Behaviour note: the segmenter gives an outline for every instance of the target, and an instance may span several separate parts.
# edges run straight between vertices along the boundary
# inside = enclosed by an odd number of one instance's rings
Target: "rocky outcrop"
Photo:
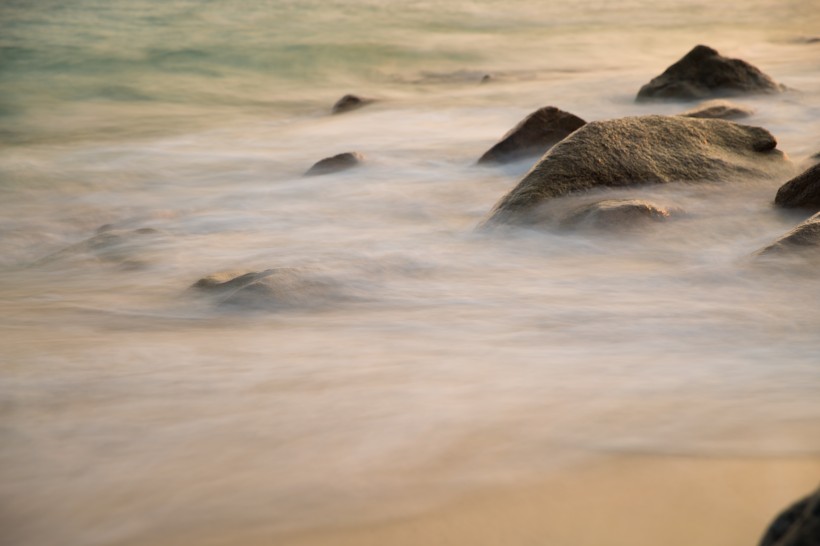
[[[305,176],[316,176],[329,174],[344,171],[359,166],[364,160],[364,156],[357,152],[346,152],[327,158],[321,160],[314,164],[305,174]]]
[[[803,208],[815,210],[820,210],[820,164],[817,164],[796,177],[790,180],[780,187],[775,198],[775,204],[782,207],[791,208]]]
[[[779,514],[766,531],[759,546],[815,546],[820,545],[820,489],[794,504]]]
[[[561,110],[555,107],[549,106],[537,110],[526,117],[512,129],[496,144],[481,156],[477,163],[482,164],[507,163],[529,157],[541,156],[554,145],[585,124],[584,120],[570,113]]]
[[[799,225],[770,245],[755,253],[760,256],[785,255],[801,255],[805,256],[817,254],[820,250],[820,212],[813,216]]]
[[[546,200],[602,187],[622,187],[683,181],[722,181],[740,177],[744,178],[778,175],[791,171],[790,163],[776,147],[776,139],[765,129],[737,124],[723,120],[687,118],[676,116],[642,116],[588,123],[549,150],[521,181],[495,207],[486,223],[525,223],[538,221],[538,209]]]
[[[723,119],[730,120],[746,118],[750,116],[754,113],[754,109],[723,100],[712,100],[700,104],[694,108],[680,114],[680,116],[697,118],[712,119]]]
[[[680,210],[662,206],[640,199],[610,199],[587,204],[571,210],[560,222],[561,227],[573,229],[584,229],[615,231],[635,228],[649,223],[666,221],[672,216],[681,212]]]
[[[332,114],[339,114],[351,111],[372,103],[376,101],[372,99],[366,98],[351,94],[347,94],[338,100],[332,107]]]
[[[638,93],[636,100],[641,101],[659,99],[696,100],[709,97],[730,96],[746,94],[775,93],[783,91],[784,87],[752,65],[742,60],[723,57],[715,50],[705,45],[698,45],[677,62],[670,66],[661,74],[642,87]]]
[[[340,294],[336,283],[314,273],[294,268],[279,268],[248,272],[228,271],[210,275],[199,280],[191,286],[192,290],[211,297],[219,306],[252,310],[266,310],[271,311],[296,308],[317,307],[339,299]]]

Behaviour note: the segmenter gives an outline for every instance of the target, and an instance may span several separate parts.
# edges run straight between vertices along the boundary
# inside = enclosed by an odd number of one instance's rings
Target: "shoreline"
[[[422,514],[382,522],[308,530],[276,538],[279,546],[462,545],[522,545],[589,546],[605,544],[612,546],[686,545],[755,546],[777,514],[798,499],[812,492],[820,481],[820,456],[750,458],[631,455],[618,455],[564,469],[536,484],[485,489]]]

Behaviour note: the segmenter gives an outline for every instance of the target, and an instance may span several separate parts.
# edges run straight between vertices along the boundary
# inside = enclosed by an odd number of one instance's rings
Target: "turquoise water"
[[[262,535],[411,513],[485,484],[514,485],[611,451],[743,456],[819,454],[818,282],[810,270],[759,271],[749,266],[749,255],[803,219],[774,212],[769,204],[783,179],[637,189],[617,194],[650,198],[688,211],[686,217],[656,230],[624,237],[546,232],[493,237],[473,229],[530,165],[476,169],[475,160],[524,115],[551,104],[592,120],[647,113],[676,114],[692,104],[637,105],[632,101],[639,87],[700,42],[753,63],[796,92],[740,100],[757,111],[748,123],[769,128],[799,170],[820,147],[820,44],[810,42],[820,25],[813,2],[376,2],[158,2],[132,1],[2,2],[0,15],[0,526],[14,545],[225,543],[238,531]],[[216,270],[294,267],[316,271],[340,290],[321,306],[263,313],[228,312],[191,297],[186,287]],[[338,176],[301,178],[317,159],[353,149],[367,155],[365,167]],[[378,99],[366,108],[340,116],[328,115],[332,103],[349,91]],[[104,224],[127,237],[111,249],[85,243]],[[139,236],[127,235],[140,227],[157,231]]]

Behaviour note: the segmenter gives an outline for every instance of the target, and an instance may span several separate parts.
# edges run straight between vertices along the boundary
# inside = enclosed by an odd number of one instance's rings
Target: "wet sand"
[[[709,458],[665,456],[618,456],[562,471],[538,484],[517,488],[485,491],[460,500],[433,512],[390,522],[301,533],[275,540],[281,546],[353,546],[486,545],[615,546],[686,545],[755,546],[775,514],[799,497],[810,492],[820,482],[820,457],[780,458]]]

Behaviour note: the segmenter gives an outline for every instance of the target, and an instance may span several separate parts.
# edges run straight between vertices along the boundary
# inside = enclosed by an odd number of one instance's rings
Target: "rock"
[[[782,255],[812,255],[820,251],[820,213],[817,213],[799,225],[770,245],[760,250],[756,254],[759,256]]]
[[[493,78],[490,74],[486,74],[484,75],[483,75],[480,81],[481,84],[485,84],[490,82],[494,79]]]
[[[276,310],[322,306],[340,298],[337,284],[310,272],[294,268],[277,268],[257,272],[253,271],[243,273],[234,271],[221,272],[202,278],[192,285],[191,289],[210,296],[219,306],[256,310]]]
[[[561,227],[577,229],[612,230],[619,230],[637,227],[647,223],[667,221],[671,216],[681,211],[664,207],[641,199],[611,199],[591,203],[581,206],[573,210],[561,220]]]
[[[541,156],[554,145],[586,123],[583,119],[554,107],[548,106],[537,110],[526,117],[512,129],[496,144],[480,157],[478,164],[503,163],[512,162],[526,157]]]
[[[38,261],[35,266],[60,260],[86,258],[91,257],[102,262],[112,263],[130,269],[135,269],[145,266],[148,261],[144,251],[146,243],[154,241],[156,237],[161,232],[152,228],[142,228],[131,230],[115,229],[111,224],[106,224],[97,229],[95,235],[87,239],[63,249]]]
[[[746,118],[754,114],[754,110],[748,107],[739,105],[723,100],[712,100],[700,104],[694,108],[680,114],[680,116],[698,118],[721,119],[725,119],[729,120]]]
[[[791,208],[805,208],[815,210],[820,210],[820,164],[817,164],[787,182],[779,188],[775,198],[775,204],[782,207]]]
[[[653,99],[670,99],[687,100],[700,99],[712,96],[726,96],[746,94],[775,93],[785,90],[785,87],[777,83],[758,69],[745,61],[723,57],[716,51],[708,46],[698,45],[678,61],[641,88],[635,100],[642,101]]]
[[[356,95],[348,94],[338,100],[332,107],[332,114],[338,114],[348,112],[362,107],[375,102],[373,99],[363,98]]]
[[[327,158],[321,160],[314,164],[305,174],[305,176],[315,176],[329,174],[350,169],[359,165],[364,161],[364,156],[357,152],[346,152]]]
[[[523,223],[538,221],[537,208],[547,200],[600,187],[620,187],[681,181],[723,181],[727,179],[769,176],[791,170],[791,164],[776,147],[776,139],[764,129],[721,120],[652,115],[594,122],[585,125],[549,150],[519,183],[494,208],[486,223]]]
[[[815,546],[820,545],[820,489],[794,504],[779,514],[769,527],[762,538],[759,546]]]

